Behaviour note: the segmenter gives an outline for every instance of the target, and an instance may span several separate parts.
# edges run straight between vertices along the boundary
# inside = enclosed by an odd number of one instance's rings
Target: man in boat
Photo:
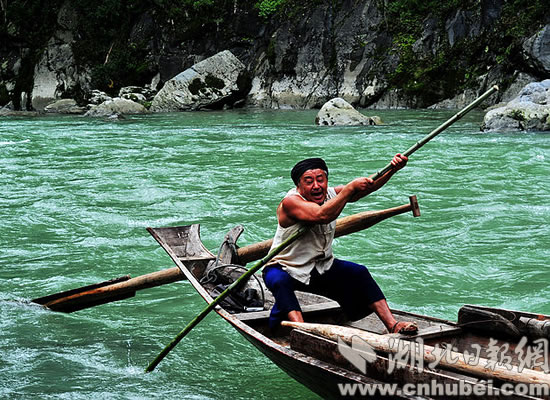
[[[407,157],[397,153],[391,161],[392,169],[375,181],[368,177],[357,178],[345,185],[328,187],[328,167],[322,158],[310,158],[298,162],[291,171],[291,177],[296,186],[287,193],[277,208],[278,225],[271,249],[276,247],[303,225],[310,225],[310,229],[300,238],[285,248],[266,265],[263,272],[264,281],[275,297],[275,303],[270,314],[270,326],[275,329],[283,319],[299,322],[303,322],[302,312],[294,291],[298,290],[318,294],[332,299],[338,302],[350,320],[358,320],[374,312],[381,320],[390,333],[414,333],[418,330],[414,323],[396,320],[390,310],[383,293],[365,266],[334,258],[332,250],[332,244],[337,219],[347,203],[356,201],[381,188],[395,173],[406,165]]]

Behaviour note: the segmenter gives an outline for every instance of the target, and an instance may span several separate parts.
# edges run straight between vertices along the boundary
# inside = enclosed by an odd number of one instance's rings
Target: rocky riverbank
[[[61,2],[47,36],[33,48],[31,43],[17,43],[12,39],[24,36],[24,32],[4,33],[13,40],[0,46],[3,63],[0,68],[0,104],[4,114],[14,111],[54,112],[99,115],[103,113],[132,113],[248,107],[283,108],[319,108],[331,99],[340,98],[355,107],[376,109],[387,108],[459,108],[467,104],[492,85],[497,84],[503,89],[484,106],[510,101],[528,84],[550,77],[550,16],[535,14],[527,25],[509,26],[510,4],[496,0],[466,3],[459,9],[433,9],[425,15],[419,15],[420,10],[395,9],[397,2],[391,5],[374,0],[349,1],[341,0],[335,2],[317,2],[283,8],[266,18],[251,4],[244,2],[219,2],[217,19],[204,13],[211,8],[184,10],[180,21],[153,6],[120,12],[120,28],[109,31],[96,30],[96,43],[83,18],[87,10],[70,1]],[[514,28],[523,35],[507,33]],[[397,18],[392,26],[389,18]]]

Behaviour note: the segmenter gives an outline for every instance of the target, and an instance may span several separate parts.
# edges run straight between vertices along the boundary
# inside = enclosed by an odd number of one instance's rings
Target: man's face
[[[320,169],[311,169],[304,172],[300,179],[298,187],[298,191],[306,200],[314,202],[320,205],[322,205],[326,198],[328,183],[328,179],[324,170]]]

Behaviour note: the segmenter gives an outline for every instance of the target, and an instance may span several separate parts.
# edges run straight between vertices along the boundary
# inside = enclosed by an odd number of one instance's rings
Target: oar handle
[[[499,89],[497,85],[495,85],[480,96],[470,104],[456,114],[444,123],[430,133],[421,140],[417,142],[403,153],[404,156],[408,157],[423,146],[432,139],[464,116],[466,114]],[[393,168],[391,162],[382,169],[376,172],[371,178],[375,181]]]
[[[149,365],[145,371],[146,372],[151,372],[174,347],[200,322],[205,318],[207,314],[211,311],[226,297],[230,294],[232,290],[244,281],[248,279],[257,271],[262,268],[265,264],[282,251],[282,250],[302,236],[309,228],[305,226],[302,226],[278,246],[269,252],[265,257],[260,260],[246,272],[235,281],[225,290],[219,295],[178,334]]]

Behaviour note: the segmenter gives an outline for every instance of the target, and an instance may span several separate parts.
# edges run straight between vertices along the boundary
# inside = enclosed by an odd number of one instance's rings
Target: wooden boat
[[[420,329],[415,336],[388,334],[379,319],[372,315],[358,321],[347,321],[336,302],[316,295],[297,292],[298,297],[303,308],[304,319],[323,331],[333,329],[328,324],[349,330],[350,340],[344,342],[340,340],[340,333],[324,335],[308,332],[303,328],[283,327],[274,333],[268,326],[268,318],[273,299],[260,278],[249,280],[245,287],[239,288],[241,296],[217,306],[215,311],[251,343],[290,376],[324,398],[341,398],[345,389],[348,397],[366,397],[367,389],[377,388],[369,397],[414,398],[447,398],[454,397],[484,399],[507,398],[548,398],[550,375],[543,371],[548,368],[548,339],[550,335],[550,316],[477,306],[465,306],[461,308],[457,322],[395,310],[394,315],[401,320],[415,321]],[[243,271],[239,263],[236,241],[243,229],[239,226],[229,232],[216,257],[201,244],[198,224],[190,226],[148,229],[205,301],[210,303],[220,291],[220,286],[234,281]],[[398,349],[368,348],[353,345],[357,332],[365,332],[385,341]],[[428,355],[437,354],[433,349],[452,349],[453,353],[440,352],[440,363],[421,362],[417,347],[409,347],[409,353],[402,351],[411,343],[418,343],[430,349]],[[261,307],[243,298],[246,293],[256,294],[261,301]],[[454,357],[462,356],[465,360],[461,365]],[[443,366],[444,358],[450,355],[452,359]],[[387,383],[394,386],[373,386]],[[530,352],[530,361],[525,355]]]

